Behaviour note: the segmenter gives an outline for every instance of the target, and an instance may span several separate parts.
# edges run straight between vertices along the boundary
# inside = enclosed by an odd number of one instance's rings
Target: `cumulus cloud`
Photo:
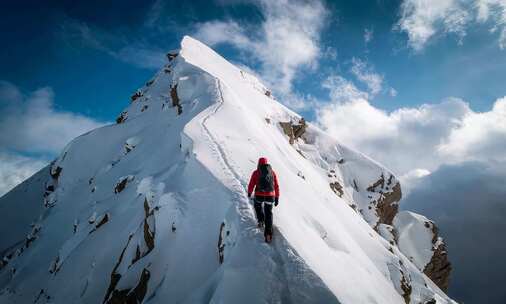
[[[4,152],[0,152],[0,197],[9,191],[17,185],[35,173],[45,166],[47,162],[39,159],[31,158]]]
[[[506,125],[506,96],[495,102],[491,111],[482,113],[469,112],[459,123],[459,127],[452,129],[450,134],[438,148],[438,150],[441,154],[466,160],[506,160]]]
[[[499,31],[498,44],[501,49],[505,49],[506,33],[506,1],[502,0],[403,0],[400,9],[400,19],[397,25],[398,30],[408,33],[408,45],[417,51],[422,50],[429,41],[438,35],[453,34],[457,36],[459,43],[463,42],[469,28],[473,26],[476,22],[480,23],[491,22],[490,26],[491,32]]]
[[[248,27],[241,25],[234,21],[211,21],[197,25],[195,37],[210,45],[227,43],[252,56],[261,63],[260,73],[267,82],[279,89],[281,93],[289,94],[292,89],[292,81],[301,67],[312,68],[316,64],[316,60],[321,52],[319,44],[320,34],[327,16],[327,11],[321,1],[310,2],[281,0],[275,1],[260,0],[255,2],[259,7],[264,19],[259,27]]]
[[[503,288],[504,276],[506,265],[503,261],[506,251],[503,233],[506,229],[506,187],[506,162],[484,162],[480,161],[441,166],[438,170],[422,178],[418,186],[401,202],[401,208],[414,211],[425,215],[435,221],[446,241],[453,267],[449,291],[449,295],[459,302],[474,303],[503,303],[506,298],[506,293]]]
[[[13,151],[54,154],[59,152],[70,140],[83,133],[103,125],[103,123],[82,115],[70,112],[56,110],[53,103],[54,95],[53,91],[47,87],[38,89],[25,96],[17,87],[8,82],[0,81],[0,146]]]
[[[317,121],[324,129],[343,142],[373,157],[392,169],[401,176],[408,173],[414,169],[425,170],[432,172],[437,169],[440,165],[472,160],[493,161],[505,161],[506,141],[506,130],[505,126],[506,116],[505,108],[506,102],[504,98],[496,101],[494,106],[489,112],[474,112],[465,101],[455,98],[449,98],[437,104],[425,104],[415,108],[401,108],[392,112],[387,112],[373,106],[364,98],[355,98],[345,102],[332,102],[319,108],[317,112]]]

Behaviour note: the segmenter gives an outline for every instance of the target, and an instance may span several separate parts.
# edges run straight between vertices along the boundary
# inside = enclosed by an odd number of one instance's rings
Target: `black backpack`
[[[258,167],[259,177],[257,185],[257,191],[262,192],[270,192],[274,191],[274,179],[272,169],[270,165],[269,164],[265,164],[263,165],[259,165]]]

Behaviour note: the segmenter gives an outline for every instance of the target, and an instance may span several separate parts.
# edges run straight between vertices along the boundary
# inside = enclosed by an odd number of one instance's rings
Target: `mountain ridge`
[[[400,197],[400,184],[391,172],[362,154],[345,147],[276,101],[269,90],[255,77],[235,67],[205,45],[187,36],[181,42],[181,50],[168,53],[169,63],[131,97],[133,103],[117,118],[117,124],[94,130],[73,140],[51,166],[43,200],[45,209],[32,228],[27,246],[17,248],[0,271],[0,299],[13,302],[26,300],[53,301],[121,303],[132,300],[149,303],[168,301],[193,303],[250,301],[314,303],[321,302],[371,302],[386,303],[423,302],[452,303],[450,299],[433,283],[397,248],[392,226]],[[259,155],[266,155],[280,174],[282,194],[280,206],[275,211],[275,242],[271,247],[262,243],[244,187]],[[58,294],[58,284],[64,284],[73,273],[81,274],[79,283],[67,284],[68,290]],[[33,252],[54,252],[54,257],[33,258]],[[92,250],[104,243],[108,244],[100,254]],[[43,285],[39,281],[50,277]]]

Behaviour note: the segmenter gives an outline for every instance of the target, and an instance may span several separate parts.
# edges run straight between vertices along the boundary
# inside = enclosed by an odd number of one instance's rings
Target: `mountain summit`
[[[131,97],[131,103],[117,118],[117,123],[91,131],[73,140],[55,161],[0,199],[0,210],[5,217],[1,222],[0,303],[453,303],[442,290],[447,287],[450,268],[444,245],[433,223],[420,215],[398,211],[401,190],[400,183],[390,171],[364,155],[346,147],[278,102],[270,91],[255,77],[231,64],[208,47],[192,38],[184,37],[180,49],[168,54],[169,63]],[[260,156],[267,156],[277,173],[281,191],[280,204],[274,210],[274,242],[265,244],[245,191],[249,176]]]

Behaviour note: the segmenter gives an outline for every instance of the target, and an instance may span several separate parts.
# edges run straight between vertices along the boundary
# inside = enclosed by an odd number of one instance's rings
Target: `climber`
[[[277,177],[274,171],[268,163],[267,158],[261,157],[258,161],[257,169],[252,173],[248,187],[248,196],[250,200],[254,189],[254,195],[253,202],[256,215],[258,222],[258,227],[261,228],[265,225],[264,233],[265,241],[269,244],[272,240],[273,229],[272,226],[273,225],[272,204],[277,207],[279,200],[279,189]]]

